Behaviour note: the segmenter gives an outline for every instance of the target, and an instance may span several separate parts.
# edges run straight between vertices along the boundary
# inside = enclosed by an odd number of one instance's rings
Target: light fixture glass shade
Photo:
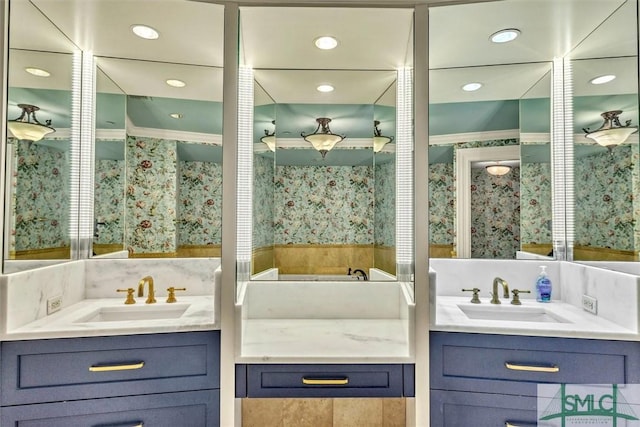
[[[497,176],[501,176],[506,174],[510,172],[512,166],[504,165],[498,163],[494,165],[490,165],[486,166],[486,170],[490,175]]]
[[[380,121],[374,119],[374,131],[373,144],[374,152],[376,153],[380,152],[387,143],[391,142],[395,138],[382,135],[381,131],[378,127]]]
[[[266,128],[264,131],[265,135],[259,140],[262,142],[267,145],[267,147],[271,150],[269,151],[275,152],[276,144],[275,129],[271,134]],[[271,122],[274,126],[275,124],[275,119]]]
[[[36,106],[27,104],[19,104],[18,107],[22,109],[21,116],[14,120],[8,120],[7,125],[9,130],[16,139],[35,142],[41,140],[46,135],[56,131],[54,128],[50,127],[51,120],[47,120],[45,125],[41,124],[37,119],[35,114],[40,108]]]
[[[600,128],[592,132],[590,132],[588,128],[582,129],[586,133],[585,137],[591,139],[600,145],[605,147],[610,150],[614,147],[623,143],[628,139],[631,134],[635,133],[639,129],[636,127],[630,126],[632,120],[627,120],[624,125],[621,124],[618,116],[622,113],[622,110],[615,110],[602,113],[601,115],[605,121]]]
[[[334,146],[345,138],[345,136],[332,133],[329,127],[330,118],[317,118],[316,121],[318,125],[314,133],[308,135],[301,131],[301,135],[305,141],[311,143],[314,148],[321,153],[323,160],[328,152],[335,147]]]

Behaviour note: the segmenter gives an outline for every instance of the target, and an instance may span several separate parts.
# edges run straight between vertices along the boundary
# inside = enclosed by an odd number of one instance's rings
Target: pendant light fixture
[[[512,166],[500,164],[499,162],[496,162],[496,164],[486,166],[485,168],[487,172],[491,175],[496,176],[501,176],[506,174],[510,172]]]
[[[275,128],[274,129],[273,133],[269,133],[268,129],[264,129],[265,136],[264,136],[259,140],[262,142],[267,145],[267,147],[271,150],[269,151],[275,152],[276,145]],[[274,119],[271,123],[275,126],[275,121]]]
[[[377,120],[374,120],[374,133],[373,142],[374,152],[377,153],[381,151],[386,144],[393,141],[394,137],[384,136],[378,126],[381,122]]]
[[[612,111],[608,111],[601,114],[604,120],[604,122],[599,129],[591,132],[588,127],[582,129],[586,133],[585,137],[593,140],[600,145],[605,147],[610,150],[614,147],[623,143],[628,139],[631,134],[637,132],[638,128],[631,125],[631,120],[627,120],[624,125],[621,124],[618,116],[622,113],[622,110],[614,110]]]
[[[311,143],[313,147],[321,153],[323,160],[328,152],[338,143],[342,141],[345,137],[344,135],[333,134],[329,127],[331,120],[330,118],[317,118],[316,121],[319,124],[313,134],[305,134],[305,132],[301,132],[301,135],[305,141]]]
[[[27,104],[18,104],[18,107],[22,109],[21,115],[16,120],[8,120],[8,129],[16,139],[34,142],[41,140],[46,135],[56,131],[50,125],[52,120],[47,120],[44,125],[38,121],[36,117],[36,111],[40,111],[38,106]]]

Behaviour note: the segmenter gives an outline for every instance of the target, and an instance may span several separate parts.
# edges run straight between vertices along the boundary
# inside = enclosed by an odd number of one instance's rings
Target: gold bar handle
[[[310,378],[302,377],[302,383],[306,385],[347,385],[350,380],[347,378],[334,378],[330,379]]]
[[[505,362],[505,366],[507,369],[519,371],[540,372],[551,373],[555,373],[559,372],[560,368],[556,365],[523,365],[509,362]]]
[[[527,422],[523,423],[520,422],[515,424],[509,421],[506,421],[505,423],[505,427],[522,427],[529,426],[534,427],[538,425],[535,423],[531,423]]]
[[[143,368],[145,364],[142,360],[141,362],[125,364],[109,365],[98,365],[90,366],[89,369],[90,372],[103,372],[116,371],[135,370]]]

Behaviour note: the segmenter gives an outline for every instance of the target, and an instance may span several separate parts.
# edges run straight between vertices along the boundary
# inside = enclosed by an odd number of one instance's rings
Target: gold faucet
[[[499,277],[495,277],[493,281],[492,292],[492,298],[490,303],[495,304],[502,304],[498,296],[498,284],[501,284],[503,288],[503,292],[504,298],[509,298],[509,292],[508,283],[503,279]]]
[[[152,276],[146,276],[139,281],[138,286],[138,297],[142,297],[144,294],[144,287],[145,283],[148,283],[148,296],[145,302],[147,304],[157,303],[156,302],[154,288],[154,282]]]

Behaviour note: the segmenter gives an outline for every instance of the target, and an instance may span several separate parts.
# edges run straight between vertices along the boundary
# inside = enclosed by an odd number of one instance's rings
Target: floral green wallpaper
[[[96,234],[94,242],[100,244],[107,244],[122,243],[124,240],[124,210],[125,164],[124,160],[103,160],[97,159],[95,162],[95,177],[94,184],[95,188],[94,195],[95,200],[94,209],[94,217],[97,223]]]
[[[275,244],[373,244],[374,192],[373,167],[367,166],[277,166],[275,178],[275,221],[274,226]]]
[[[550,163],[522,163],[520,169],[520,222],[521,244],[552,244],[552,231],[550,222],[552,218],[552,209],[551,202],[552,198],[551,185],[551,168]]]
[[[455,193],[453,164],[449,163],[436,163],[429,166],[429,239],[431,244],[443,245],[454,244],[455,236],[455,227],[454,223],[455,213]]]
[[[9,249],[17,251],[69,246],[68,228],[69,214],[69,161],[67,152],[31,142],[13,140],[14,154],[12,158],[11,195],[12,199],[11,226],[9,241]]]
[[[635,246],[636,226],[634,219],[634,194],[637,194],[637,175],[635,171],[638,167],[637,146],[623,145],[614,148],[610,153],[604,149],[599,153],[577,158],[575,168],[575,244],[622,250],[634,250]]]
[[[222,165],[210,162],[180,161],[180,178],[178,186],[179,200],[177,211],[178,217],[178,245],[198,245],[221,244],[222,192]]]
[[[494,176],[487,174],[484,168],[473,168],[471,174],[471,258],[477,258],[515,259],[516,251],[520,249],[520,167],[514,167],[508,174],[501,176]]]
[[[253,219],[252,242],[253,248],[259,248],[273,245],[274,241],[274,160],[258,155],[254,155],[254,162],[253,199]]]
[[[392,247],[396,246],[395,237],[396,214],[395,207],[395,201],[396,169],[394,160],[381,164],[376,164],[375,169],[375,198],[374,221],[374,243],[379,246]]]
[[[128,135],[125,155],[127,167],[126,179],[127,185],[125,219],[128,231],[126,245],[135,253],[153,253],[172,252],[176,251],[176,231],[177,155],[177,141],[154,138],[139,138]]]

